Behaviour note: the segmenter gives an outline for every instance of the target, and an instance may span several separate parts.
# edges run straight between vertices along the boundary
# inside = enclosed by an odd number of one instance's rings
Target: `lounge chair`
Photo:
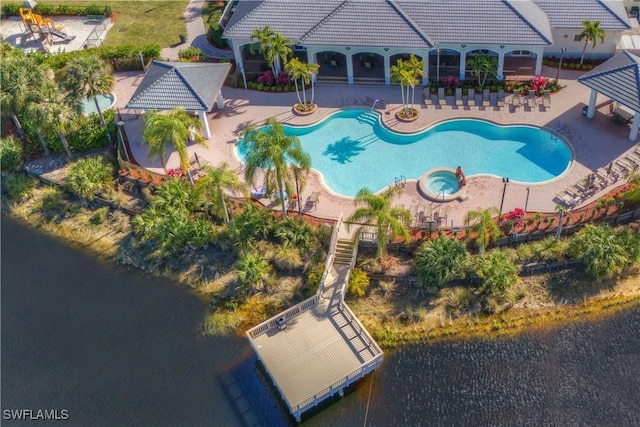
[[[513,107],[515,108],[520,106],[521,104],[521,100],[520,91],[517,89],[516,88],[513,92],[512,103]]]
[[[535,91],[533,90],[529,90],[527,100],[528,106],[531,110],[535,109],[536,105]]]
[[[551,105],[550,90],[544,90],[543,93],[542,103],[544,108],[546,109],[550,109]]]
[[[433,102],[431,97],[430,88],[425,88],[423,92],[424,103],[426,106],[433,105]]]
[[[497,106],[500,107],[504,107],[505,103],[504,89],[500,89],[498,92],[497,99]]]
[[[319,201],[320,192],[312,192],[312,193],[307,200],[306,205],[306,209],[316,208]]]
[[[463,106],[464,104],[462,97],[462,89],[460,88],[456,88],[455,91],[455,100],[456,106]]]
[[[262,187],[254,188],[251,192],[251,198],[258,200],[259,199],[266,197],[267,192],[267,188],[264,186],[260,186]]]
[[[483,106],[485,107],[489,107],[490,105],[490,94],[489,89],[484,89],[483,91],[482,98]]]
[[[557,199],[563,202],[563,204],[567,207],[571,207],[575,205],[579,202],[580,198],[575,195],[574,195],[569,192],[565,191],[556,195]]]
[[[438,100],[440,105],[445,104],[446,106],[446,101],[445,92],[444,88],[438,88]]]
[[[467,102],[468,106],[475,106],[476,104],[475,97],[475,93],[474,89],[470,89],[472,88],[468,89],[468,98]]]

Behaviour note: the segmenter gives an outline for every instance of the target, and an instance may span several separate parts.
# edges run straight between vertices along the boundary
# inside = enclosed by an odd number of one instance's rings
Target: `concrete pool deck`
[[[246,125],[259,125],[270,116],[288,124],[308,124],[316,122],[335,110],[352,106],[370,108],[376,99],[383,101],[376,108],[381,114],[386,127],[401,132],[410,132],[423,129],[443,120],[454,118],[479,118],[503,124],[530,124],[554,129],[561,123],[566,130],[565,134],[574,152],[574,160],[568,171],[559,178],[543,184],[530,184],[508,183],[505,191],[503,213],[524,206],[528,195],[527,211],[553,212],[558,202],[555,195],[571,186],[597,169],[632,151],[636,143],[628,140],[629,127],[614,123],[609,113],[610,100],[601,95],[597,99],[597,111],[593,119],[588,119],[582,115],[582,109],[588,102],[590,90],[576,81],[581,72],[561,71],[560,76],[561,92],[552,95],[551,108],[544,110],[540,104],[531,111],[528,106],[513,107],[458,107],[447,106],[422,108],[422,87],[416,87],[415,101],[421,116],[411,124],[395,120],[395,113],[402,105],[399,87],[334,84],[320,84],[316,86],[317,111],[308,116],[297,116],[291,111],[296,98],[296,93],[269,93],[224,87],[222,93],[225,99],[225,107],[221,110],[215,109],[208,115],[212,136],[207,146],[189,146],[189,155],[195,153],[216,165],[226,162],[242,177],[241,164],[234,153],[234,146]],[[479,208],[500,207],[503,190],[502,177],[486,176],[470,176],[465,191],[469,199],[441,204],[427,200],[418,191],[416,181],[418,177],[407,177],[407,184],[394,204],[431,206],[442,217],[446,217],[447,226],[461,227],[467,212]],[[139,164],[155,172],[163,173],[159,160],[153,161],[148,159],[146,146],[140,141],[143,125],[141,116],[136,117],[136,112],[122,110],[141,81],[143,73],[116,73],[116,107],[120,108],[134,155]],[[311,173],[301,197],[303,204],[312,192],[320,191],[319,203],[307,213],[318,218],[335,219],[342,213],[348,217],[355,209],[353,199],[332,193],[324,186],[319,173]],[[624,181],[620,181],[593,194],[577,207],[590,203]],[[177,153],[167,151],[167,168],[178,167],[179,161]],[[543,66],[543,74],[553,79],[557,70]],[[278,209],[277,202],[262,199],[269,206]]]

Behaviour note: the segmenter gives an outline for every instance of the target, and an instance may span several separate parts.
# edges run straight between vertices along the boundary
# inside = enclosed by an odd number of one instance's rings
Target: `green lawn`
[[[109,32],[104,43],[106,45],[115,45],[130,44],[134,45],[147,44],[157,44],[164,48],[180,42],[179,34],[186,33],[186,27],[183,15],[189,0],[145,1],[113,1],[109,0],[93,1],[57,1],[40,0],[39,4],[62,4],[70,6],[84,6],[93,4],[110,6],[113,12],[118,14],[117,21]]]

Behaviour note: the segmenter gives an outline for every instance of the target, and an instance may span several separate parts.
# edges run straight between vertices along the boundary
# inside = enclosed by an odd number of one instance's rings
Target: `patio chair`
[[[463,103],[462,94],[462,89],[460,88],[456,88],[455,91],[455,102],[457,106],[461,106],[465,103]]]
[[[489,89],[484,89],[483,91],[482,98],[483,106],[485,107],[489,107],[490,105],[490,94]]]
[[[544,90],[543,93],[542,103],[544,108],[546,109],[550,109],[551,105],[550,90]]]
[[[470,89],[472,88],[468,89],[468,98],[467,102],[468,106],[475,106],[476,104],[475,97],[475,93],[474,89]]]
[[[562,202],[566,207],[572,207],[578,203],[579,202],[579,198],[572,194],[566,191],[564,191],[564,192],[556,194],[556,198]]]
[[[498,89],[497,102],[497,106],[500,107],[504,107],[505,103],[504,89],[501,89],[499,91]]]
[[[438,100],[441,105],[446,103],[445,91],[444,88],[438,88]]]
[[[528,106],[531,110],[535,109],[536,105],[536,101],[535,92],[534,90],[529,90],[528,96],[527,100]]]
[[[306,208],[309,209],[313,208],[317,208],[317,203],[318,205],[319,201],[320,192],[312,192],[312,193],[307,200],[306,204]]]
[[[520,93],[518,89],[515,89],[513,92],[512,103],[513,107],[515,108],[520,106],[521,104],[521,98]]]
[[[428,87],[424,89],[423,94],[424,102],[425,106],[433,105],[433,102],[431,96],[430,90]]]

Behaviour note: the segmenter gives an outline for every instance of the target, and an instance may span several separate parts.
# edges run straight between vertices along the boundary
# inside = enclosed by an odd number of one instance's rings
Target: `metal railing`
[[[316,294],[312,297],[299,303],[292,307],[261,323],[253,328],[249,329],[247,333],[252,339],[262,334],[275,327],[278,327],[278,321],[282,316],[286,321],[317,305],[320,296]]]

